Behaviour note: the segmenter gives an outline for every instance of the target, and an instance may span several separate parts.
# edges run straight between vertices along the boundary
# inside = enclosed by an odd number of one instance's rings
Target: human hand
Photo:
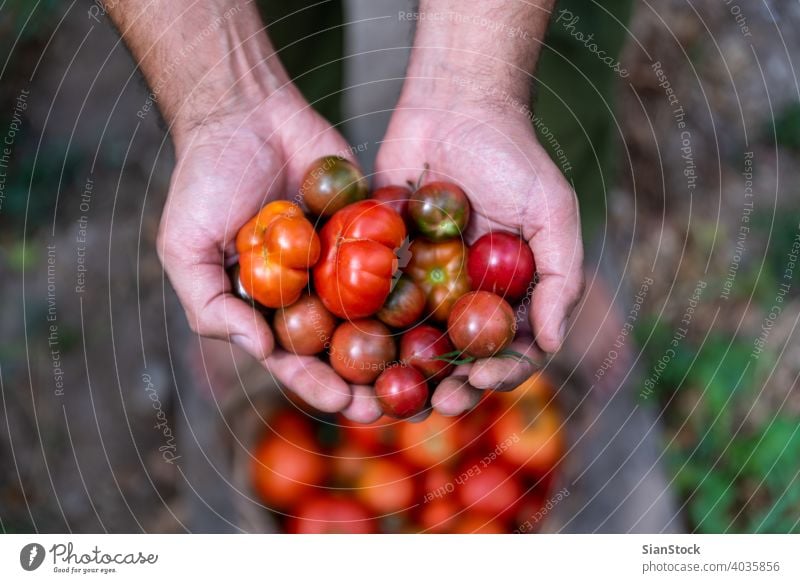
[[[480,359],[471,364],[460,366],[438,386],[432,400],[434,408],[447,415],[457,415],[476,405],[484,389],[511,390],[532,374],[543,359],[543,352],[556,352],[564,338],[567,318],[582,293],[582,247],[576,198],[572,190],[537,140],[526,111],[507,102],[489,98],[474,100],[457,92],[446,96],[406,88],[393,116],[376,162],[376,186],[404,183],[417,177],[427,163],[431,168],[426,180],[446,180],[460,185],[469,197],[473,212],[470,226],[465,236],[468,245],[492,229],[518,233],[530,244],[535,257],[539,281],[530,301],[530,311],[526,304],[518,306],[518,336],[510,348],[529,358],[516,361],[506,358]]]
[[[342,412],[353,420],[369,422],[381,415],[374,400],[365,397],[368,393],[366,387],[351,387],[318,357],[294,355],[276,347],[270,327],[260,312],[235,296],[226,269],[236,261],[235,238],[240,227],[259,211],[268,201],[297,195],[305,171],[313,160],[335,152],[350,159],[350,152],[345,141],[326,121],[313,111],[294,88],[288,87],[283,93],[252,104],[240,99],[234,109],[173,128],[177,161],[162,218],[157,248],[167,274],[186,312],[190,327],[201,336],[228,340],[253,356],[279,381],[315,408],[328,412]]]

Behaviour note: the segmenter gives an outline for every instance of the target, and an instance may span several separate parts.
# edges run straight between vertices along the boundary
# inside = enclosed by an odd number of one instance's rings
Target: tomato
[[[461,445],[459,438],[458,419],[448,418],[434,411],[428,419],[418,423],[402,423],[398,428],[397,446],[400,454],[411,464],[419,468],[430,468],[443,464],[451,464],[455,462]]]
[[[467,293],[456,302],[448,319],[448,333],[456,349],[476,358],[490,357],[508,346],[514,339],[516,328],[515,314],[510,305],[500,297],[490,292],[480,291]]]
[[[443,332],[432,326],[426,325],[419,325],[405,333],[401,336],[399,360],[417,369],[429,380],[433,382],[439,382],[448,376],[452,371],[454,366],[445,360],[436,359],[445,354],[451,353],[454,349],[446,333]]]
[[[368,183],[360,170],[349,161],[337,156],[325,156],[313,162],[308,168],[301,184],[300,191],[310,211],[315,215],[328,217],[347,205],[366,199],[368,192]]]
[[[503,232],[495,232],[482,235],[470,248],[468,254],[467,269],[473,289],[492,292],[502,297],[512,304],[522,299],[532,285],[535,272],[535,264],[533,254],[527,243],[518,236]]]
[[[239,255],[240,281],[247,295],[266,307],[277,308],[289,305],[296,301],[308,282],[308,269],[316,263],[320,256],[320,241],[312,225],[305,217],[301,209],[291,202],[280,200],[268,204],[239,230],[236,240],[236,248]]]
[[[460,475],[456,478],[457,484],[455,492],[467,512],[473,512],[485,514],[492,517],[505,517],[513,514],[522,497],[522,489],[517,478],[504,468],[501,461],[496,459],[485,463],[481,460],[470,461],[465,464]]]
[[[413,478],[403,466],[387,459],[375,459],[366,465],[356,485],[355,494],[362,502],[377,514],[382,515],[397,512],[408,508],[412,505],[415,491]]]
[[[409,249],[412,255],[405,271],[423,291],[426,296],[427,308],[434,320],[442,323],[446,322],[453,305],[461,296],[470,291],[470,286],[465,265],[466,250],[462,242],[457,240],[434,243],[421,239],[414,240]]]
[[[398,419],[403,419],[412,417],[425,409],[429,395],[429,390],[426,380],[419,371],[409,366],[401,364],[396,364],[386,369],[375,381],[375,394],[384,413],[389,416]]]
[[[324,350],[329,342],[336,326],[336,319],[324,306],[317,296],[304,294],[298,301],[291,305],[280,309],[276,311],[273,322],[273,328],[277,340],[281,347],[290,352],[301,355],[311,355],[316,354]]]
[[[316,445],[313,439],[307,435],[294,434],[290,436],[275,435],[270,432],[259,443],[253,452],[254,458],[251,463],[254,488],[267,504],[283,508],[290,506],[322,485],[325,476],[326,466],[325,458],[316,450]]]
[[[382,203],[387,205],[397,212],[402,218],[406,219],[407,215],[408,203],[412,193],[410,189],[404,186],[391,185],[377,189],[372,193],[371,198]]]
[[[544,476],[558,465],[566,450],[562,418],[555,404],[549,401],[549,397],[541,388],[537,374],[520,386],[521,395],[516,391],[502,394],[501,398],[506,407],[492,427],[491,432],[496,443],[507,442],[511,437],[511,444],[503,454],[503,460],[522,468],[528,473],[536,477]]]
[[[422,290],[406,275],[402,275],[397,281],[394,288],[389,295],[385,303],[376,316],[381,321],[396,328],[404,328],[410,326],[419,320],[425,310],[426,297]]]
[[[371,454],[357,443],[345,441],[335,448],[330,458],[334,483],[338,486],[349,486],[353,484],[361,473],[365,464],[371,462]]]
[[[432,182],[423,186],[413,193],[408,205],[408,211],[410,219],[420,233],[433,241],[441,241],[460,237],[468,224],[470,213],[470,207],[469,202],[463,190],[454,184],[446,182]]]
[[[338,421],[343,433],[343,443],[352,444],[371,454],[381,454],[393,449],[397,438],[396,434],[402,423],[387,417],[383,417],[371,424],[364,424],[353,422],[341,416]]]
[[[435,500],[423,505],[419,513],[419,521],[420,531],[427,533],[436,533],[441,534],[448,533],[452,530],[459,519],[458,513],[460,509],[456,501],[450,498],[442,498],[444,499]]]
[[[327,308],[337,316],[350,319],[364,318],[375,313],[382,307],[390,292],[398,261],[394,251],[400,248],[406,236],[406,230],[402,218],[392,209],[373,200],[366,200],[351,205],[337,212],[328,222],[320,233],[321,245],[321,258],[314,270],[314,281],[317,293]]]
[[[288,519],[286,529],[288,534],[372,534],[377,532],[377,525],[367,509],[356,501],[344,497],[327,494],[323,494],[300,502],[293,512],[293,516]]]
[[[377,320],[365,319],[353,321],[344,321],[334,332],[330,350],[330,362],[332,367],[341,377],[350,382],[362,385],[371,384],[385,369],[388,364],[396,358],[396,348],[394,339],[389,329]]]

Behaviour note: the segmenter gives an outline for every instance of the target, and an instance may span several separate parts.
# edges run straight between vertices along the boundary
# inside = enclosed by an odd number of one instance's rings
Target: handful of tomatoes
[[[472,210],[465,192],[454,183],[436,181],[415,187],[391,186],[378,189],[369,196],[366,180],[359,170],[345,159],[329,156],[312,163],[303,181],[300,194],[311,215],[306,216],[298,204],[286,201],[270,202],[239,231],[236,243],[239,260],[238,288],[243,296],[272,311],[272,323],[278,344],[286,350],[303,355],[326,354],[332,367],[342,378],[357,385],[371,385],[385,415],[405,419],[421,413],[429,403],[432,388],[452,371],[455,363],[493,356],[524,357],[507,350],[516,333],[516,318],[512,306],[533,289],[535,261],[528,244],[513,232],[486,233],[468,248],[464,241]]]

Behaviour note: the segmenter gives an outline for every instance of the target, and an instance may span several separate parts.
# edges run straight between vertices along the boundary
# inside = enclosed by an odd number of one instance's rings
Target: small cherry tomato
[[[448,332],[451,340],[456,348],[466,354],[478,358],[489,357],[504,349],[513,341],[516,330],[516,323],[513,309],[504,299],[490,292],[478,291],[463,295],[454,305],[448,321]]]
[[[313,162],[308,169],[301,183],[300,191],[309,210],[315,215],[328,217],[348,205],[367,198],[369,184],[359,169],[349,161],[337,156],[325,156]]]
[[[264,306],[276,309],[296,302],[308,282],[308,271],[320,258],[320,241],[313,227],[298,206],[288,201],[280,200],[268,204],[239,230],[236,240],[236,248],[239,255],[239,277],[241,285],[248,296]]]
[[[287,534],[372,534],[377,532],[377,526],[369,511],[356,501],[340,496],[328,494],[321,494],[313,498],[302,500],[293,511],[287,522]]]
[[[522,299],[532,285],[535,271],[535,265],[533,253],[525,241],[518,236],[502,232],[492,232],[482,236],[469,248],[467,264],[467,268],[473,289],[492,292],[502,297],[512,304]]]
[[[327,223],[320,233],[321,247],[321,258],[314,270],[314,281],[317,294],[330,311],[341,318],[354,319],[364,318],[379,311],[390,293],[394,275],[399,264],[395,251],[401,247],[406,236],[406,229],[401,217],[392,209],[373,200],[365,200],[346,207],[335,214]]]
[[[420,371],[427,379],[433,382],[439,382],[448,376],[454,368],[449,362],[436,358],[449,353],[453,352],[454,348],[446,333],[428,325],[419,325],[402,335],[400,342],[400,350],[399,357],[400,361],[405,363]]]
[[[306,293],[295,303],[276,311],[273,322],[273,328],[277,340],[281,347],[290,352],[301,355],[312,355],[323,351],[329,343],[337,322],[334,316],[327,310],[318,297]]]
[[[466,293],[471,290],[465,264],[466,250],[460,239],[435,243],[418,238],[410,245],[411,259],[404,270],[424,292],[427,299],[427,309],[434,320],[445,324],[455,302]]]
[[[429,395],[429,390],[426,380],[418,370],[403,364],[396,364],[386,369],[375,381],[375,394],[384,413],[389,416],[398,419],[404,419],[412,417],[425,409]]]
[[[405,328],[419,321],[425,309],[426,299],[424,292],[406,275],[402,275],[397,281],[383,306],[376,315],[379,320],[395,328]]]
[[[384,204],[389,206],[394,210],[405,220],[407,217],[408,204],[412,193],[410,189],[404,186],[392,185],[377,189],[372,193],[371,198]]]
[[[350,382],[361,385],[371,384],[386,368],[389,363],[396,358],[396,348],[394,339],[389,329],[379,321],[370,319],[363,319],[354,321],[345,321],[334,331],[330,351],[330,362],[332,367],[341,377]]]
[[[421,187],[413,193],[408,205],[408,211],[410,219],[419,232],[433,241],[441,241],[460,237],[468,224],[470,213],[470,204],[463,190],[454,184],[446,182],[431,182]]]

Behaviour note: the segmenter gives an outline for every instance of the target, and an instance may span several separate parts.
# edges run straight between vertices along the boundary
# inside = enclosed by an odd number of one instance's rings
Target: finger
[[[311,406],[323,412],[340,412],[347,408],[353,397],[350,386],[336,374],[330,366],[313,356],[300,356],[278,349],[264,361],[265,368],[281,383]]]
[[[533,374],[543,364],[544,356],[530,338],[518,338],[509,346],[509,350],[519,353],[522,357],[513,356],[479,359],[474,362],[470,370],[468,379],[470,384],[477,389],[507,391],[514,389]]]
[[[469,384],[468,379],[468,367],[457,367],[454,374],[442,381],[434,392],[432,399],[432,406],[439,413],[446,416],[456,416],[472,409],[478,404],[483,393]]]
[[[539,206],[529,209],[530,216],[525,218],[523,234],[534,253],[539,281],[533,293],[531,321],[537,343],[544,352],[553,353],[561,346],[566,332],[567,319],[580,298],[583,288],[583,252],[576,195],[554,167],[551,175],[539,180],[537,188],[548,188],[547,196],[531,197],[541,202]]]
[[[352,396],[352,400],[348,406],[342,410],[342,414],[348,419],[358,423],[369,424],[378,420],[383,414],[372,387],[360,385],[351,385]]]

